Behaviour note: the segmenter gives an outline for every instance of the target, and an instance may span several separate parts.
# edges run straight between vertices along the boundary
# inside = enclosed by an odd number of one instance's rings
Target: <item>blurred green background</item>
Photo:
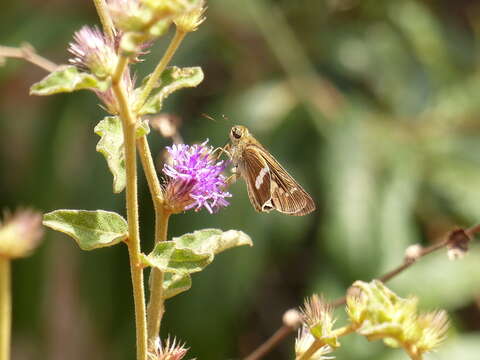
[[[170,236],[209,227],[242,229],[254,239],[255,247],[234,249],[220,256],[203,272],[193,276],[193,289],[167,302],[163,334],[169,333],[187,342],[191,357],[213,360],[238,359],[248,354],[279,327],[284,310],[299,305],[305,296],[318,291],[333,300],[357,279],[368,280],[400,264],[406,246],[418,242],[426,245],[457,225],[467,227],[480,221],[480,4],[474,0],[296,0],[208,0],[207,21],[183,43],[172,64],[183,66],[202,66],[206,77],[200,87],[179,92],[168,98],[166,112],[182,117],[181,134],[189,144],[209,137],[211,145],[224,146],[232,122],[245,124],[315,198],[319,209],[314,214],[298,218],[273,213],[257,214],[249,204],[244,182],[233,185],[231,206],[215,215],[191,212],[171,218]],[[34,256],[14,263],[14,296],[13,359],[120,359],[134,358],[134,324],[127,250],[122,246],[82,253],[68,237],[48,231],[43,244]],[[41,98],[28,96],[29,86],[44,76],[46,72],[22,61],[9,59],[0,70],[0,208],[30,205],[45,212],[60,208],[108,209],[123,213],[124,194],[111,195],[111,176],[101,155],[95,151],[94,125],[104,116],[93,93],[85,92]],[[447,308],[453,322],[448,340],[431,359],[479,359],[480,347],[480,248],[474,245],[465,260],[450,262],[444,252],[427,257],[389,284],[400,296],[418,295],[422,309]],[[90,1],[42,0],[19,0],[0,4],[0,45],[16,46],[28,41],[43,55],[59,64],[68,61],[67,46],[74,31],[83,25],[98,23]],[[405,359],[403,352],[350,335],[336,354],[338,359]],[[143,249],[148,252],[152,243],[152,206],[143,177],[141,181],[141,206]],[[152,70],[173,33],[168,34],[137,69],[140,78]],[[293,336],[265,359],[293,359]],[[169,143],[153,132],[149,138],[155,155]],[[202,113],[216,117],[217,123],[204,119]]]

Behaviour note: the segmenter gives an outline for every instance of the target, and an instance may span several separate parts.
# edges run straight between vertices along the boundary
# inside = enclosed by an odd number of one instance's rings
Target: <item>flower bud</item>
[[[295,340],[295,348],[296,358],[304,354],[312,345],[317,340],[312,335],[307,327],[302,327],[298,332],[297,338]],[[324,345],[317,350],[313,355],[308,358],[311,360],[320,360],[333,359],[330,357],[325,356],[334,350],[328,345]]]
[[[13,215],[7,215],[4,223],[0,225],[0,256],[8,258],[16,258],[28,256],[38,245],[43,234],[42,223],[42,217],[40,213],[27,209],[19,210]]]
[[[470,236],[462,229],[457,229],[450,232],[448,236],[447,245],[447,255],[450,260],[460,259],[468,252],[469,244],[471,240]]]
[[[200,25],[206,20],[205,14],[206,8],[203,1],[202,1],[201,5],[175,18],[174,22],[176,26],[179,31],[187,33],[189,32],[193,32],[197,30],[199,25]]]
[[[148,360],[179,360],[183,359],[187,352],[189,348],[186,348],[184,343],[177,342],[175,338],[172,341],[169,336],[162,347],[161,340],[157,337],[154,343],[151,347],[152,349],[148,355]]]
[[[333,327],[335,320],[333,317],[333,308],[330,304],[326,303],[324,299],[315,294],[305,300],[303,308],[301,310],[303,321],[305,326],[310,329],[311,334],[316,338],[333,347],[338,347],[339,345],[337,338],[333,332]]]
[[[117,56],[113,40],[107,39],[97,27],[84,26],[74,34],[74,42],[70,43],[69,52],[74,56],[69,62],[80,68],[89,70],[90,71],[99,78],[103,79],[113,74],[117,63]]]

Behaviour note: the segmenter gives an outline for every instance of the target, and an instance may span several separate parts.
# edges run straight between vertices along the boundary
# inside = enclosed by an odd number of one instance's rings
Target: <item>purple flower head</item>
[[[74,42],[70,43],[69,52],[74,56],[69,62],[80,68],[90,70],[92,73],[101,78],[105,78],[113,73],[117,63],[117,54],[116,54],[114,41],[108,40],[97,27],[84,26],[74,34]]]
[[[178,212],[193,208],[197,211],[204,207],[211,213],[229,204],[224,198],[231,197],[230,193],[223,191],[227,185],[225,177],[221,174],[227,164],[223,161],[215,162],[211,155],[214,147],[206,146],[208,140],[199,145],[192,145],[178,144],[166,148],[172,159],[172,163],[164,165],[163,171],[170,179],[167,185],[166,192],[166,201],[171,207],[173,212]]]

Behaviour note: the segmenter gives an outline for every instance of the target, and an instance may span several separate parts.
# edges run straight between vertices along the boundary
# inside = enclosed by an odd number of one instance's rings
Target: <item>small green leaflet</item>
[[[156,268],[164,272],[163,293],[163,297],[167,299],[179,294],[191,288],[191,273],[198,272],[202,270],[213,261],[215,255],[221,252],[233,247],[246,245],[253,246],[251,238],[243,232],[234,230],[224,231],[217,229],[204,229],[175,238],[171,241],[166,241],[158,243],[149,255],[142,255],[143,261],[146,265]]]
[[[97,145],[96,150],[102,154],[105,158],[109,168],[113,176],[113,192],[118,193],[122,192],[126,185],[126,175],[123,144],[124,140],[121,119],[117,116],[107,116],[96,125],[94,132],[101,137]],[[146,135],[150,131],[147,120],[143,120],[139,125],[137,129],[137,138]]]
[[[30,95],[49,95],[85,89],[93,89],[101,91],[106,91],[110,85],[108,81],[99,80],[98,78],[93,75],[87,73],[79,72],[75,66],[69,65],[61,68],[51,73],[40,81],[32,85],[30,89]]]
[[[171,241],[166,241],[158,243],[150,254],[142,258],[147,265],[157,268],[163,272],[178,273],[182,274],[198,272],[202,270],[213,261],[215,255],[230,248],[245,245],[253,246],[251,238],[243,232],[234,230],[224,231],[217,229],[203,229],[175,238]]]
[[[152,92],[150,96],[142,107],[139,112],[140,115],[160,113],[163,105],[163,102],[170,94],[179,89],[198,86],[203,81],[204,75],[202,69],[199,67],[193,67],[181,68],[173,66],[174,67],[168,67],[162,74],[158,85]],[[141,92],[144,87],[140,87],[137,91]],[[143,80],[144,85],[148,79],[148,77]]]
[[[51,212],[44,215],[43,224],[57,231],[62,232],[74,238],[82,250],[91,250],[103,247],[112,246],[124,240],[128,237],[128,228],[127,223],[123,217],[116,213],[102,210],[91,211],[83,210],[62,210],[64,209]]]
[[[173,297],[181,293],[190,289],[192,285],[191,277],[188,273],[182,274],[168,273],[164,273],[163,290],[163,298],[166,299]]]

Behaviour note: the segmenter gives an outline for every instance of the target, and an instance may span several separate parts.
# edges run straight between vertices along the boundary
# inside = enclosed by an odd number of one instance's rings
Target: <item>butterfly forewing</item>
[[[260,212],[264,211],[268,211],[272,209],[271,198],[271,191],[270,187],[271,183],[270,170],[266,161],[261,157],[256,156],[252,152],[245,149],[242,162],[240,164],[240,171],[246,181],[249,198],[255,209]]]
[[[256,144],[251,144],[246,146],[243,152],[244,164],[246,172],[245,176],[250,198],[258,211],[267,211],[273,207],[280,212],[291,215],[304,215],[310,213],[315,209],[315,205],[312,199],[308,194],[268,152],[262,147]],[[258,209],[258,203],[262,205]]]

